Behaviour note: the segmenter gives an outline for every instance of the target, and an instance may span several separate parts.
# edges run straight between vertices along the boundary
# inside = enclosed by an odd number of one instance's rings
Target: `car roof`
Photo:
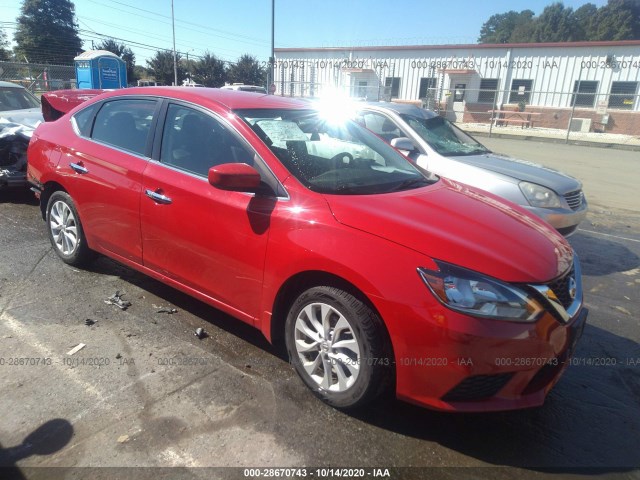
[[[389,102],[366,102],[360,108],[371,107],[378,110],[385,110],[401,114],[409,115],[420,118],[429,119],[438,116],[438,114],[430,110],[424,109],[412,104]]]
[[[309,104],[296,99],[272,95],[263,95],[250,92],[213,88],[199,88],[166,86],[162,87],[150,86],[148,87],[134,87],[110,92],[97,96],[96,99],[133,95],[167,97],[191,102],[205,106],[212,103],[217,104],[231,110],[242,109],[309,109]]]
[[[0,87],[9,88],[19,88],[24,89],[24,87],[20,85],[10,82],[4,81],[0,81]]]

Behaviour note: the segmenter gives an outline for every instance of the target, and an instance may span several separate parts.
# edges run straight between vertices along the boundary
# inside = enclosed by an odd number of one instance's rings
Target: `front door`
[[[163,128],[159,161],[151,161],[144,173],[141,206],[141,220],[144,265],[212,299],[220,306],[249,322],[258,317],[262,289],[264,261],[269,230],[270,215],[276,198],[217,189],[208,183],[207,176],[209,168],[217,164],[237,162],[252,164],[259,160],[226,122],[208,112],[177,103],[172,103],[168,106]]]

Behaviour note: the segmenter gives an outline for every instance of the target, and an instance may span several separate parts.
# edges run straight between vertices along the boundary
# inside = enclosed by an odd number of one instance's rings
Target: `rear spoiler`
[[[72,90],[61,90],[44,93],[41,97],[41,106],[43,115],[45,122],[55,121],[77,106],[89,100],[102,93],[106,92],[106,90],[96,89],[83,89],[81,90],[76,89]]]

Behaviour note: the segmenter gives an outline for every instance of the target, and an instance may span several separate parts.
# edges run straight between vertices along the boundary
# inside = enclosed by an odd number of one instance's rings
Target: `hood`
[[[44,121],[41,109],[36,107],[36,108],[23,109],[19,110],[5,111],[0,112],[0,119],[6,120],[8,122],[16,124],[29,126],[34,128]]]
[[[447,157],[453,160],[498,173],[507,176],[511,177],[519,181],[525,181],[538,184],[550,188],[561,195],[581,189],[582,185],[579,181],[572,177],[556,170],[531,162],[512,158],[502,155],[491,153],[478,155]]]
[[[383,238],[419,252],[432,258],[441,260],[510,282],[533,283],[545,283],[565,272],[572,263],[573,253],[569,244],[553,228],[516,205],[491,194],[450,180],[442,179],[437,183],[428,187],[397,193],[363,196],[324,195],[337,221],[343,224]]]

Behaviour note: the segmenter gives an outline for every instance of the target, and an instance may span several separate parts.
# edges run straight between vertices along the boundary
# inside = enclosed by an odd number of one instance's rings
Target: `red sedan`
[[[293,366],[307,386],[327,403],[339,408],[361,406],[391,387],[401,399],[441,410],[476,411],[513,409],[540,405],[565,368],[586,320],[579,262],[568,243],[554,229],[518,206],[483,191],[424,174],[391,147],[340,112],[315,110],[306,103],[279,97],[213,89],[150,87],[105,93],[83,103],[54,122],[42,124],[34,134],[28,152],[28,178],[38,195],[53,248],[67,264],[80,265],[98,252],[194,296],[258,328],[271,341],[284,340]]]

